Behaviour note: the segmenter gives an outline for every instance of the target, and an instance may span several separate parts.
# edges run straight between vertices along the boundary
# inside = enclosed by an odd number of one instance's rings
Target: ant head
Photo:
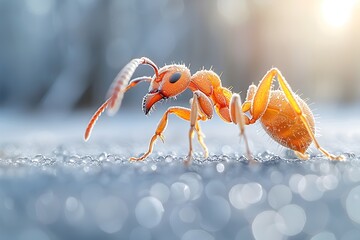
[[[155,75],[150,85],[148,94],[146,94],[143,100],[143,109],[146,115],[150,111],[151,107],[157,102],[163,99],[168,99],[166,98],[174,97],[186,90],[191,80],[191,77],[189,69],[183,65],[169,65],[159,69],[158,75]]]

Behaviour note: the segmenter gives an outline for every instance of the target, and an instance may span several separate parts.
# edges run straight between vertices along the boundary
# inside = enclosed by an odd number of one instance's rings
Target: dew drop
[[[151,169],[152,171],[156,171],[157,170],[157,166],[158,165],[155,164],[151,165]]]
[[[221,173],[224,172],[225,168],[224,164],[222,163],[218,163],[216,166],[216,168],[217,172]]]
[[[101,161],[105,161],[107,158],[107,153],[103,152],[104,153],[99,154],[98,159],[98,161],[103,162]]]

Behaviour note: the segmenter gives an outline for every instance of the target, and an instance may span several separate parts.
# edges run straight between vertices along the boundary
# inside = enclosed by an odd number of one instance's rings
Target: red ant
[[[185,120],[190,122],[189,139],[189,152],[185,164],[191,163],[193,150],[192,145],[194,130],[197,134],[197,138],[204,151],[206,159],[208,155],[208,150],[204,142],[202,133],[198,121],[205,121],[213,117],[213,108],[224,122],[238,124],[240,131],[240,135],[244,140],[248,159],[252,159],[244,129],[245,125],[252,124],[259,120],[267,133],[280,144],[293,150],[300,159],[308,159],[307,149],[313,141],[318,150],[328,158],[332,160],[342,160],[344,156],[335,156],[321,147],[315,137],[314,117],[308,105],[298,96],[293,92],[285,79],[277,68],[270,69],[257,86],[253,84],[249,86],[245,102],[242,104],[239,95],[222,86],[220,77],[211,70],[201,70],[192,75],[187,67],[183,65],[168,65],[159,69],[150,59],[143,57],[131,61],[121,70],[115,79],[108,93],[108,98],[102,106],[95,112],[88,125],[85,132],[85,140],[89,139],[93,126],[107,107],[110,115],[115,114],[119,108],[125,92],[141,82],[150,82],[149,91],[143,99],[143,110],[146,115],[155,103],[161,100],[177,96],[189,88],[193,93],[190,109],[177,106],[169,107],[161,119],[150,141],[148,151],[138,158],[132,156],[130,160],[136,161],[146,159],[152,152],[155,143],[158,137],[164,142],[163,133],[168,123],[168,115],[173,114]],[[142,64],[149,65],[154,69],[155,73],[154,77],[141,77],[130,80],[137,67]],[[280,86],[280,90],[272,90],[272,83],[276,78]]]

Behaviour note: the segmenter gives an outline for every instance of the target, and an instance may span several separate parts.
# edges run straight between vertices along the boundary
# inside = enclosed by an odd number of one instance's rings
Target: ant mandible
[[[89,139],[92,129],[100,116],[107,108],[110,115],[115,114],[120,106],[125,92],[141,82],[150,82],[149,91],[143,99],[143,111],[147,115],[155,103],[163,99],[174,97],[189,89],[193,92],[193,97],[190,102],[192,108],[186,108],[177,106],[169,107],[159,122],[155,132],[150,141],[148,151],[139,157],[131,157],[130,160],[137,161],[145,159],[152,153],[155,142],[159,138],[164,142],[163,134],[168,123],[168,114],[174,114],[180,118],[190,122],[189,139],[189,152],[184,164],[191,164],[193,150],[192,141],[194,130],[197,134],[197,138],[204,151],[205,158],[208,158],[208,150],[203,140],[204,136],[200,128],[199,121],[205,121],[212,118],[214,107],[216,112],[224,122],[238,124],[240,131],[240,135],[244,140],[248,160],[252,159],[244,129],[245,125],[250,125],[259,120],[267,133],[278,143],[293,150],[300,159],[308,159],[307,149],[312,142],[321,153],[331,160],[341,160],[345,157],[331,154],[320,146],[314,135],[315,128],[313,114],[305,102],[293,92],[285,79],[277,68],[270,69],[257,86],[253,84],[249,86],[245,102],[242,104],[239,95],[222,86],[220,77],[211,70],[201,70],[192,75],[187,67],[183,65],[168,65],[159,69],[150,59],[144,57],[131,60],[118,74],[112,84],[107,94],[108,98],[93,115],[85,131],[85,142]],[[153,77],[144,76],[130,80],[138,65],[150,65],[156,73]],[[278,80],[280,88],[272,91],[272,83],[274,79]]]

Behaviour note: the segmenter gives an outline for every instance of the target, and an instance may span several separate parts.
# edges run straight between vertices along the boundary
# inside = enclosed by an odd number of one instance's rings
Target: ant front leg
[[[252,161],[253,159],[250,149],[248,145],[248,141],[246,136],[245,133],[245,125],[249,124],[249,119],[244,113],[242,109],[241,97],[237,94],[233,94],[230,103],[230,115],[233,122],[239,126],[240,132],[240,136],[243,137],[245,143],[246,153],[248,160]]]
[[[174,114],[178,117],[187,121],[190,121],[191,110],[187,108],[179,107],[170,107],[164,114],[160,121],[159,122],[156,130],[150,141],[148,151],[141,156],[139,157],[132,157],[128,160],[133,161],[139,161],[143,160],[149,156],[152,152],[157,138],[160,138],[164,143],[164,139],[163,134],[166,128],[167,127],[169,114]],[[201,131],[200,127],[198,123],[196,123],[195,126],[195,131],[197,132],[198,140],[205,152],[206,157],[208,153],[208,151],[203,139],[203,135]],[[205,119],[201,119],[199,120],[203,120]]]
[[[196,130],[196,126],[198,123],[199,118],[202,120],[211,119],[213,115],[213,106],[211,101],[205,94],[200,91],[194,91],[193,93],[193,97],[191,103],[190,127],[189,134],[189,152],[187,157],[185,161],[184,160],[185,165],[190,165],[190,164],[192,160],[193,146],[192,141],[194,133],[194,130]],[[205,156],[207,159],[208,155],[208,152],[206,146],[199,140],[200,143],[203,147],[205,151]],[[199,137],[199,132],[198,135]]]

